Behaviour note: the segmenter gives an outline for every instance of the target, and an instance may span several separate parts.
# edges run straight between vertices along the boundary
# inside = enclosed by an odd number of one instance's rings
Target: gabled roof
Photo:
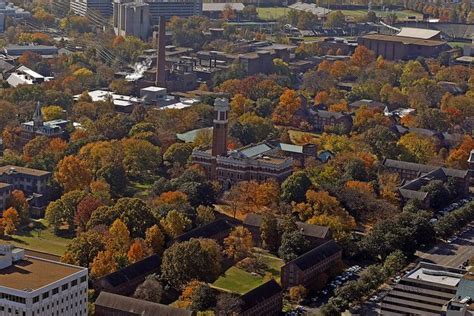
[[[175,238],[174,242],[182,242],[190,240],[192,238],[210,238],[222,232],[230,231],[234,226],[227,221],[223,219],[219,219],[208,224],[198,227]]]
[[[327,118],[331,118],[338,119],[345,118],[345,117],[349,118],[351,117],[350,114],[338,112],[334,112],[322,110],[315,110],[317,111],[312,111],[312,114],[318,117]]]
[[[101,278],[97,282],[101,285],[105,283],[115,288],[122,284],[141,276],[145,276],[150,274],[160,268],[161,263],[161,259],[159,255],[155,254],[135,263],[131,264],[124,268],[115,272],[109,274]]]
[[[266,300],[274,296],[274,295],[281,294],[282,290],[281,286],[273,279],[263,284],[241,296],[241,301],[242,299],[243,303],[242,311],[245,311]]]
[[[397,160],[388,159],[384,159],[382,165],[387,168],[393,168],[407,170],[416,171],[420,173],[426,175],[436,170],[440,169],[446,176],[450,177],[461,178],[465,178],[468,174],[468,170],[463,170],[450,168],[446,168],[437,166],[427,165],[416,163]]]
[[[99,308],[102,307],[113,310],[117,312],[123,312],[128,314],[126,315],[144,315],[175,316],[187,316],[194,315],[193,311],[173,307],[165,305],[115,294],[102,291],[99,295],[94,304]]]
[[[298,227],[304,236],[324,239],[329,238],[330,234],[330,228],[326,226],[313,225],[311,224],[300,222],[296,222]],[[250,213],[246,215],[246,216],[243,222],[246,225],[256,227],[260,227],[263,221],[263,216],[258,214]],[[277,219],[278,223],[280,223],[283,221],[281,219]]]
[[[289,263],[295,264],[300,269],[303,271],[314,266],[314,265],[331,256],[342,250],[337,244],[336,244],[334,240],[331,240],[315,248],[308,252],[293,260]]]

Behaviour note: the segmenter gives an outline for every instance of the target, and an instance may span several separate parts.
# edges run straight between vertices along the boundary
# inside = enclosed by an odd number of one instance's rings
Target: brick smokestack
[[[157,59],[156,63],[157,67],[156,76],[156,80],[155,85],[161,87],[166,87],[165,68],[165,40],[166,35],[165,34],[166,20],[164,16],[159,16],[159,26],[157,44]]]

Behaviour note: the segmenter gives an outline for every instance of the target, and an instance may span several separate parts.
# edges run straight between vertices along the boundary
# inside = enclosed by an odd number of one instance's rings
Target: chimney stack
[[[156,74],[156,79],[155,86],[166,88],[165,65],[165,47],[166,35],[165,30],[166,24],[166,20],[164,16],[159,16],[159,26],[157,44],[157,58],[156,65],[157,69]]]

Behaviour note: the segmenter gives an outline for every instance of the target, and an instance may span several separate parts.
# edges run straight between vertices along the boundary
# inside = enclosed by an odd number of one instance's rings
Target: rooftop
[[[462,278],[462,274],[458,274],[453,272],[446,271],[421,267],[420,267],[409,274],[404,277],[410,279],[414,279],[428,282],[432,283],[445,285],[449,286],[456,287]]]
[[[22,167],[10,165],[7,165],[5,166],[0,167],[0,175],[1,175],[5,173],[9,174],[16,173],[25,174],[35,176],[43,176],[52,174],[50,172],[37,169]]]
[[[391,42],[398,42],[402,43],[406,45],[410,45],[431,46],[440,46],[446,44],[445,42],[437,40],[428,40],[417,38],[400,36],[396,36],[379,34],[368,34],[361,37],[363,38],[377,40]]]
[[[434,38],[440,35],[441,32],[438,30],[425,29],[408,27],[402,27],[400,32],[396,35],[398,36],[414,38],[421,39],[429,40]]]
[[[275,295],[281,294],[282,289],[278,283],[273,279],[263,284],[241,296],[241,300],[244,302],[243,311],[247,310]]]
[[[316,264],[328,258],[341,251],[341,248],[336,244],[334,240],[331,240],[313,249],[290,262],[295,264],[297,266],[303,271],[314,266]]]
[[[209,11],[217,11],[222,12],[225,8],[229,7],[233,10],[238,11],[242,11],[245,7],[246,6],[242,3],[227,3],[224,2],[220,3],[204,3],[202,4],[203,8],[202,9],[204,12]]]
[[[30,290],[35,290],[74,274],[85,269],[80,267],[76,267],[58,262],[50,261],[34,257],[27,257],[23,260],[18,262],[7,268],[0,270],[0,286],[23,291]]]

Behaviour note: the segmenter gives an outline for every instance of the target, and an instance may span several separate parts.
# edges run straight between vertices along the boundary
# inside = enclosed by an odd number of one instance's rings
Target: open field
[[[71,241],[71,239],[56,236],[51,229],[47,227],[47,221],[43,219],[39,220],[33,220],[34,228],[23,228],[10,238],[5,241],[18,247],[59,255],[64,254],[67,246]]]
[[[258,15],[261,19],[266,20],[275,20],[287,15],[290,9],[286,7],[259,7],[257,9]],[[416,16],[418,20],[422,18],[421,14],[413,11],[407,10],[401,11],[393,11],[397,16],[399,20],[406,20],[410,16]],[[367,15],[367,10],[341,10],[344,15],[351,16],[357,18]],[[373,11],[378,15],[376,16],[383,17],[393,12],[391,11],[381,11],[377,10]]]
[[[284,264],[282,260],[272,255],[261,253],[263,254],[255,254],[261,257],[263,262],[268,266],[266,276],[254,275],[235,266],[230,268],[212,284],[214,287],[231,292],[243,294],[257,287],[268,280],[269,274],[279,282],[280,280],[280,268]]]
[[[288,131],[291,141],[295,144],[305,144],[309,142],[313,142],[317,140],[320,136],[320,134],[313,133],[300,131],[294,130],[290,130]]]

